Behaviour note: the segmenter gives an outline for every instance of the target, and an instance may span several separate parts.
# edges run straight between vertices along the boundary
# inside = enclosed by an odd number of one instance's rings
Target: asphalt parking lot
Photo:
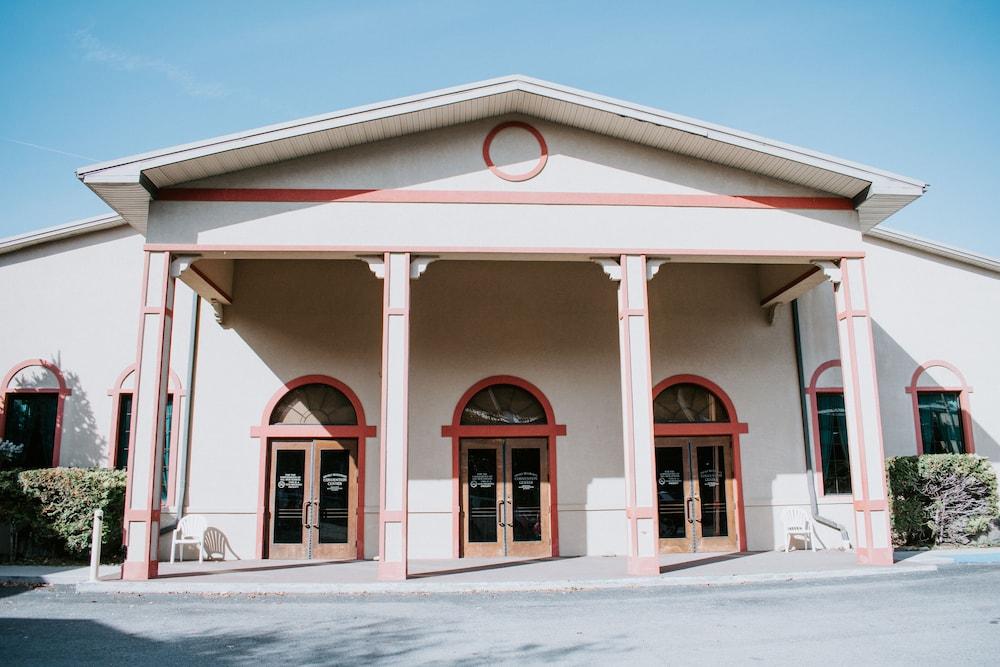
[[[78,594],[71,588],[0,588],[0,648],[6,664],[113,664],[165,662],[176,664],[287,664],[622,663],[641,664],[725,662],[783,664],[996,664],[1000,649],[1000,566],[993,564],[943,566],[939,571],[903,576],[716,587],[710,586],[541,593],[340,596],[232,595],[199,596]]]

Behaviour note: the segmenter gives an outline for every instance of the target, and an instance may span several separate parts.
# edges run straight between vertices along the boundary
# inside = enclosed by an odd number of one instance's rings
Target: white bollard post
[[[101,551],[103,516],[103,511],[97,508],[94,513],[91,554],[90,571],[89,581],[94,582],[99,581],[99,571],[101,555]]]

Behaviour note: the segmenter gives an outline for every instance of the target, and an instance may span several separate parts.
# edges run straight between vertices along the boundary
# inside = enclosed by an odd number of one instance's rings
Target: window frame
[[[134,400],[134,375],[136,368],[134,363],[125,368],[117,377],[112,388],[107,391],[107,395],[112,398],[111,423],[108,440],[109,444],[108,467],[114,469],[118,468],[118,442],[120,426],[121,395],[131,395],[133,399],[127,460],[123,469],[128,470],[134,456],[134,438],[136,418]],[[168,478],[166,500],[162,501],[161,506],[167,509],[173,508],[176,502],[175,496],[179,432],[178,427],[181,423],[181,414],[186,394],[177,374],[172,369],[169,374],[168,389],[168,400],[172,401],[171,427],[169,447]]]
[[[812,440],[812,447],[813,469],[818,497],[842,498],[853,497],[855,480],[854,469],[850,448],[850,436],[847,432],[848,462],[849,476],[851,487],[851,492],[831,493],[826,493],[824,480],[818,399],[818,394],[839,394],[844,396],[845,410],[847,405],[845,392],[842,381],[840,385],[820,386],[820,380],[827,371],[834,368],[840,369],[842,365],[840,359],[833,359],[820,364],[814,372],[806,391],[809,397]]]
[[[973,392],[973,388],[969,386],[964,376],[958,368],[947,361],[937,359],[920,364],[913,373],[910,383],[905,390],[911,397],[914,422],[914,431],[917,455],[925,454],[920,421],[920,393],[958,393],[959,405],[965,448],[964,454],[972,455],[976,453],[969,395]],[[922,376],[929,370],[936,367],[947,369],[958,381],[959,385],[920,384]]]
[[[50,467],[59,467],[61,459],[61,446],[65,401],[66,397],[72,395],[72,390],[68,388],[64,375],[56,364],[39,358],[25,360],[13,366],[7,373],[0,384],[0,441],[6,437],[6,420],[8,395],[23,394],[57,394],[56,416],[53,434],[52,459]],[[33,388],[11,387],[11,382],[19,373],[33,367],[42,367],[56,379],[57,387],[41,387]]]

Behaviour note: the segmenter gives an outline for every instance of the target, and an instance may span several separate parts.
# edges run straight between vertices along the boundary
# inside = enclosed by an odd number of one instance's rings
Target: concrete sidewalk
[[[726,585],[916,573],[934,571],[938,563],[910,557],[891,567],[857,566],[854,554],[835,551],[798,551],[789,553],[771,552],[716,554],[678,554],[662,556],[660,577],[626,577],[624,559],[620,557],[578,557],[534,559],[413,560],[410,564],[411,578],[405,582],[377,582],[374,561],[238,561],[160,564],[160,578],[145,582],[121,582],[117,568],[103,568],[101,582],[87,582],[87,568],[0,568],[0,581],[75,585],[77,592],[136,593],[293,594],[456,593],[520,591],[557,591],[668,586]]]

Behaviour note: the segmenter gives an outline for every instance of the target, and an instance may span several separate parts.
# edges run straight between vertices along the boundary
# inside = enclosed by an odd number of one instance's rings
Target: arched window
[[[535,396],[524,388],[510,384],[495,384],[486,387],[476,393],[466,404],[463,410],[460,425],[534,425],[547,423],[545,409]]]
[[[132,416],[135,385],[135,365],[131,364],[120,373],[113,386],[107,393],[112,397],[113,416],[111,436],[110,466],[122,470],[127,469],[131,442]],[[174,505],[175,474],[179,429],[173,426],[179,424],[180,412],[180,398],[186,395],[175,372],[171,370],[169,374],[168,392],[164,416],[164,430],[165,436],[161,470],[161,504],[169,507]]]
[[[840,360],[830,360],[820,365],[813,374],[806,392],[810,396],[813,446],[813,460],[816,467],[817,487],[825,494],[851,494],[850,461],[846,411]]]
[[[0,441],[8,441],[0,466],[38,468],[58,466],[60,461],[60,448],[65,397],[72,393],[58,367],[53,363],[40,359],[30,359],[15,365],[4,377],[0,386]]]
[[[351,400],[342,392],[330,385],[319,383],[309,383],[291,390],[281,398],[270,415],[269,425],[358,425],[358,416]]]
[[[912,398],[918,454],[975,453],[969,395],[973,391],[957,367],[945,361],[933,360],[920,365],[915,371],[906,390]]]
[[[692,383],[679,383],[667,387],[654,397],[654,422],[662,424],[691,423],[723,423],[731,421],[728,412],[720,398],[703,386]]]

